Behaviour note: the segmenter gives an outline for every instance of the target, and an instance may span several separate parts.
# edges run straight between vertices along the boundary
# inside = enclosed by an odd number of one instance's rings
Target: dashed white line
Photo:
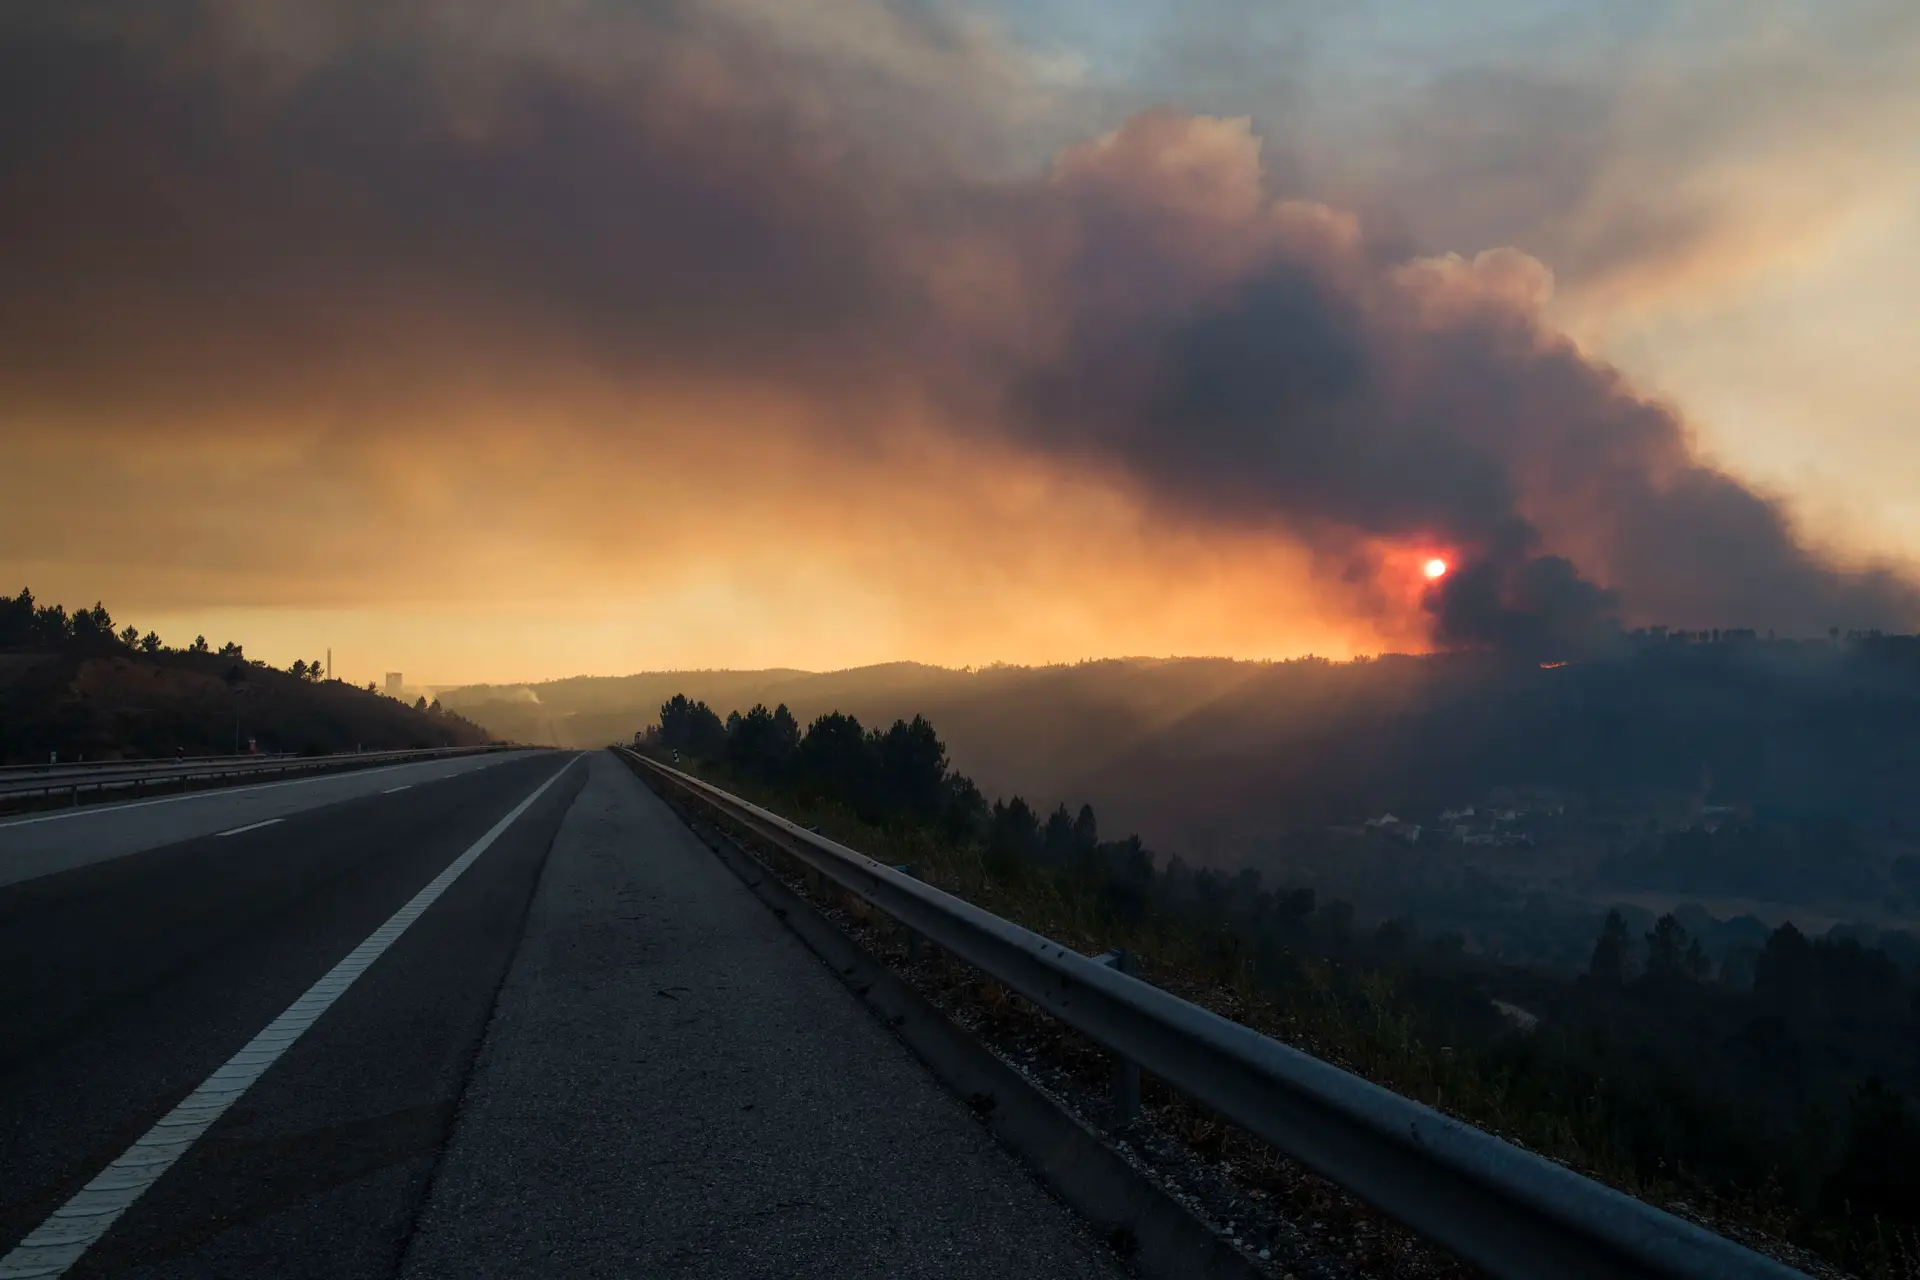
[[[413,784],[404,784],[404,785],[388,789],[382,792],[382,794],[393,794],[410,789]]]
[[[61,1275],[224,1114],[227,1109],[284,1054],[369,967],[508,829],[571,765],[570,761],[526,797],[287,1009],[0,1261],[0,1280],[34,1280]]]
[[[241,834],[283,822],[284,818],[275,817],[217,833],[216,838],[221,838]]]

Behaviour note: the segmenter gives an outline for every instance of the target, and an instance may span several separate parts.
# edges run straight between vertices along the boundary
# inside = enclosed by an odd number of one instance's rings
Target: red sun
[[[1423,567],[1424,576],[1430,580],[1437,580],[1445,575],[1449,571],[1449,566],[1446,560],[1435,557],[1427,560]]]

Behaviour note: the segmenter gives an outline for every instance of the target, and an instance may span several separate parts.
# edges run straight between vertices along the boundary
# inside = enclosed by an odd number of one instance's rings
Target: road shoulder
[[[554,843],[519,947],[406,1260],[404,1275],[652,1274],[802,1276],[1112,1276],[1119,1270],[1083,1225],[1039,1186],[736,880],[663,804],[607,754],[599,754]]]

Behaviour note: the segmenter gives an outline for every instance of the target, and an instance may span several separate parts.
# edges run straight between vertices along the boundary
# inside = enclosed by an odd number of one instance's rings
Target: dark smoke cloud
[[[1425,542],[1466,562],[1429,603],[1442,641],[1570,646],[1616,619],[1811,628],[1908,625],[1917,615],[1913,584],[1889,571],[1843,573],[1799,542],[1781,505],[1700,462],[1675,411],[1638,395],[1617,373],[1588,359],[1540,318],[1544,270],[1517,252],[1400,264],[1377,261],[1353,219],[1318,206],[1267,200],[1261,193],[1256,143],[1237,124],[1162,113],[1136,119],[1102,142],[1066,159],[1044,195],[1072,247],[1050,284],[1066,338],[1012,380],[1019,427],[1038,445],[1117,460],[1159,495],[1217,518],[1276,523],[1339,559],[1374,539]]]
[[[949,96],[911,115],[911,94],[869,92],[879,73],[824,66],[755,28],[664,5],[602,43],[560,40],[538,6],[497,6],[509,39],[482,40],[483,21],[402,4],[247,46],[218,6],[171,4],[163,21],[87,5],[71,20],[0,25],[0,382],[10,406],[135,421],[156,402],[198,410],[293,396],[424,397],[456,365],[532,370],[556,357],[647,380],[747,381],[836,407],[908,386],[954,429],[984,432],[1118,475],[1179,519],[1269,530],[1312,546],[1334,580],[1389,609],[1383,547],[1445,549],[1459,567],[1426,601],[1436,641],[1549,654],[1577,649],[1619,622],[1768,627],[1907,626],[1920,618],[1920,594],[1893,570],[1841,571],[1799,540],[1780,504],[1699,461],[1681,419],[1578,351],[1541,319],[1546,271],[1518,252],[1406,261],[1339,210],[1276,196],[1245,123],[1156,110],[1061,156],[1044,177],[985,178],[935,144],[902,148],[875,119],[922,139],[989,129]],[[990,50],[906,25],[885,54],[888,74],[1000,86],[1009,73]]]
[[[420,368],[423,353],[453,364],[543,342],[631,375],[754,376],[827,383],[866,363],[872,334],[910,334],[913,303],[884,259],[891,174],[798,125],[793,99],[809,91],[777,56],[699,28],[693,10],[663,4],[599,64],[584,54],[523,52],[488,46],[438,22],[434,6],[393,5],[385,27],[341,18],[312,30],[270,5],[259,16],[287,22],[296,47],[241,48],[217,4],[169,4],[172,22],[152,21],[136,6],[84,6],[84,17],[0,28],[0,240],[6,244],[0,373],[14,400],[115,405],[127,397],[197,406],[259,384],[259,394],[331,394],[344,383],[381,397],[446,370]],[[509,44],[537,6],[496,6]]]
[[[1451,573],[1426,602],[1434,617],[1436,639],[1449,646],[1485,647],[1532,659],[1562,659],[1604,652],[1620,635],[1618,594],[1583,579],[1574,565],[1563,556],[1534,554],[1537,535],[1532,528],[1518,522],[1481,555]]]

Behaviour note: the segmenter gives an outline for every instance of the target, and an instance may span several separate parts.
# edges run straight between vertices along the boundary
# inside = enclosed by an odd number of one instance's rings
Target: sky
[[[300,3],[267,0],[77,1],[0,13],[0,587],[112,612],[179,645],[200,633],[281,665],[333,651],[338,674],[432,685],[669,668],[1062,661],[1132,654],[1329,655],[1493,645],[1560,655],[1617,626],[1910,629],[1920,624],[1920,364],[1909,352],[1920,306],[1920,7],[1872,0],[1393,4],[797,0]]]

